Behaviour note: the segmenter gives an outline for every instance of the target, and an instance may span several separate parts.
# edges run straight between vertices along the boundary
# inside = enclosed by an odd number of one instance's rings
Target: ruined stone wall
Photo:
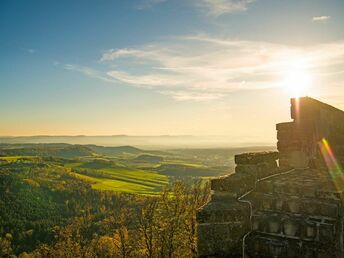
[[[344,112],[326,104],[311,98],[291,99],[291,117],[294,121],[277,124],[277,147],[279,152],[247,153],[235,156],[236,168],[233,174],[211,180],[212,196],[210,202],[200,209],[197,215],[198,227],[198,249],[200,257],[242,257],[242,250],[245,250],[245,257],[344,257],[343,236],[344,210],[343,206],[344,194],[344,175],[341,167],[344,163]]]
[[[342,229],[343,217],[342,202],[343,192],[331,183],[331,176],[320,170],[308,169],[303,170],[293,170],[286,174],[258,182],[256,189],[249,197],[253,207],[253,214],[251,222],[251,231],[246,240],[246,257],[281,257],[285,258],[302,257],[342,257],[341,246],[343,233]]]
[[[325,167],[323,156],[319,147],[321,143],[322,139],[326,139],[329,144],[336,155],[339,162],[344,164],[344,112],[329,105],[308,97],[297,99],[291,99],[291,114],[292,122],[281,123],[276,125],[278,142],[277,147],[280,155],[279,160],[280,166],[285,168],[296,167],[310,167],[317,168]]]
[[[233,257],[240,256],[243,236],[250,231],[250,205],[237,199],[255,187],[255,182],[259,179],[276,173],[278,169],[276,161],[278,157],[277,152],[262,152],[260,153],[247,153],[235,156],[236,168],[233,174],[211,180],[212,197],[210,202],[203,207],[197,214],[198,228],[198,251],[200,257],[228,257],[228,253]]]

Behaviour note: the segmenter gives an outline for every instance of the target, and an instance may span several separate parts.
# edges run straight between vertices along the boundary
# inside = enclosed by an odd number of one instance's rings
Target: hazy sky
[[[50,0],[32,1],[1,0],[0,8],[0,135],[70,134],[101,135],[125,134],[134,135],[159,135],[164,134],[223,135],[248,138],[254,141],[273,141],[275,137],[275,123],[289,120],[289,97],[293,95],[309,95],[344,109],[344,0],[338,0],[157,0],[102,0],[94,1]]]

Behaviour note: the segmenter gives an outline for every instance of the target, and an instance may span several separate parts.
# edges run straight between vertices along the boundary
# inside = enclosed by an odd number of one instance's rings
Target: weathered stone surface
[[[277,161],[275,160],[271,160],[263,162],[262,162],[255,164],[247,164],[249,165],[243,164],[238,164],[235,169],[236,174],[246,174],[252,176],[250,177],[254,177],[255,181],[273,174],[277,173],[278,171]]]
[[[220,201],[210,202],[201,209],[197,214],[197,219],[198,223],[208,223],[215,222],[213,223],[222,222],[243,222],[247,223],[249,219],[249,212],[250,212],[248,204],[239,202],[235,199],[226,202]]]
[[[274,186],[271,182],[273,181],[271,180],[263,180],[265,181],[261,181],[256,184],[256,189],[254,189],[258,192],[267,193],[273,193],[274,191]]]
[[[238,197],[248,191],[254,187],[255,179],[255,178],[248,174],[234,174],[227,176],[214,179],[211,180],[211,189],[217,191],[225,192],[229,192],[237,194],[237,198]]]
[[[198,240],[198,251],[201,257],[240,257],[233,254],[238,254],[240,251],[241,239],[247,230],[248,230],[246,225],[242,223],[222,223],[204,224],[200,224],[197,226]]]
[[[241,246],[244,235],[248,234],[245,240],[245,253],[247,257],[287,257],[344,257],[343,245],[344,193],[344,174],[341,166],[344,162],[344,112],[313,99],[307,98],[291,99],[291,116],[293,121],[276,125],[278,142],[277,147],[279,152],[247,153],[236,155],[235,160],[236,164],[235,173],[229,176],[211,180],[211,187],[214,192],[210,202],[201,209],[197,215],[199,240],[198,247],[200,257],[235,257],[240,254]],[[244,201],[238,198],[245,195]],[[328,141],[321,141],[324,137]]]
[[[276,124],[276,130],[279,131],[289,131],[293,130],[295,126],[294,122],[284,122]]]
[[[277,160],[278,158],[278,152],[259,152],[257,153],[246,153],[235,155],[235,163],[238,164],[246,164],[244,165],[251,164],[255,164],[268,161]]]

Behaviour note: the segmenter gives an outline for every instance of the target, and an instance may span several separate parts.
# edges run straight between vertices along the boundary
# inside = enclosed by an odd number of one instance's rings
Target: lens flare
[[[327,139],[323,138],[319,143],[319,146],[327,167],[332,178],[333,182],[335,185],[336,189],[340,190],[343,188],[344,184],[344,176],[342,172],[343,171],[341,166],[338,162],[332,149]]]
[[[340,165],[337,161],[333,151],[328,141],[324,138],[323,138],[320,143],[320,149],[325,161],[327,166],[332,174],[337,174],[342,172],[342,169]]]
[[[299,125],[300,117],[300,100],[297,96],[296,98],[294,98],[294,115],[295,117],[294,116],[297,125]]]

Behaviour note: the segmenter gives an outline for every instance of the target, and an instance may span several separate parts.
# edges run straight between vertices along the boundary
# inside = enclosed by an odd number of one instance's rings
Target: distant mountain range
[[[258,142],[253,140],[240,138],[238,139],[228,136],[203,136],[181,135],[172,136],[168,135],[154,136],[134,136],[122,135],[100,136],[86,136],[82,135],[74,136],[58,136],[39,135],[35,136],[0,137],[0,143],[20,144],[29,143],[57,143],[80,144],[89,144],[107,146],[119,146],[128,145],[154,149],[183,148],[194,148],[225,147],[264,146],[271,146],[276,145],[272,142]]]
[[[106,147],[102,146],[92,145],[74,145],[63,143],[50,143],[44,144],[20,143],[12,144],[4,143],[0,143],[0,157],[3,156],[50,156],[64,158],[76,158],[80,157],[93,156],[93,154],[111,156],[121,155],[125,154],[136,155],[144,153],[146,151],[130,146]]]

